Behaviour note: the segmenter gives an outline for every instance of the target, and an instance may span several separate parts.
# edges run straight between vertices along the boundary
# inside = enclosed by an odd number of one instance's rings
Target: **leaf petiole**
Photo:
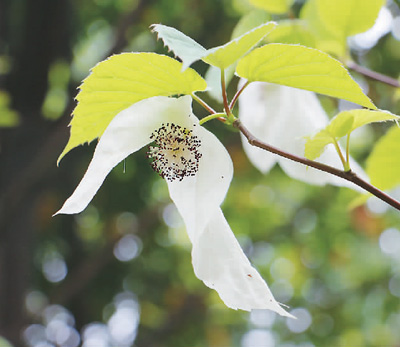
[[[228,102],[226,90],[225,74],[225,70],[223,69],[221,69],[221,86],[223,101],[224,109],[228,117],[228,119],[231,112]]]
[[[344,170],[347,171],[351,170],[350,169],[350,163],[349,158],[350,158],[349,154],[350,142],[350,134],[351,134],[350,132],[347,136],[346,147],[346,162],[348,170]]]
[[[336,138],[334,136],[333,138],[334,142],[333,143],[338,154],[342,163],[345,172],[346,171],[350,171],[350,168],[348,162],[347,163],[341,151],[338,143]]]
[[[197,102],[211,114],[215,114],[216,112],[215,110],[199,97],[193,93],[191,95],[193,99]]]
[[[243,91],[250,83],[250,81],[247,81],[236,93],[233,98],[229,106],[230,110],[232,110],[236,103],[240,95]]]
[[[209,121],[217,118],[221,120],[224,119],[225,122],[226,118],[226,114],[224,113],[213,113],[215,114],[210,114],[210,115],[205,117],[201,119],[200,118],[199,124],[202,125],[205,123]]]

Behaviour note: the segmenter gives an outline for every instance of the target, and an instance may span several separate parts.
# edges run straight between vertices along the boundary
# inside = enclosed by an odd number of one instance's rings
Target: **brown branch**
[[[386,84],[392,86],[396,88],[400,88],[400,84],[398,80],[388,76],[382,74],[371,70],[365,67],[361,66],[356,63],[351,61],[347,63],[347,67],[352,70],[357,72],[367,77]]]
[[[400,210],[400,202],[394,199],[374,186],[365,181],[351,171],[343,171],[327,165],[301,157],[291,154],[264,143],[252,135],[243,125],[240,120],[236,120],[232,125],[236,128],[246,137],[250,145],[255,146],[293,161],[303,164],[339,177],[351,182],[362,188],[393,207],[398,210]]]

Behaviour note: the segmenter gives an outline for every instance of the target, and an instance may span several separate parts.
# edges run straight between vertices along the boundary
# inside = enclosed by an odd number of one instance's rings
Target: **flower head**
[[[198,120],[192,113],[190,96],[175,98],[156,96],[138,102],[116,115],[109,125],[100,139],[91,162],[85,175],[72,195],[57,213],[73,214],[81,212],[90,202],[112,168],[129,155],[154,142],[149,148],[148,155],[152,160],[152,166],[159,175],[166,179],[170,195],[183,219],[192,245],[192,259],[195,275],[209,287],[215,289],[228,307],[246,310],[267,308],[285,316],[291,316],[274,299],[266,283],[252,266],[239,245],[220,208],[232,179],[233,167],[229,154],[219,140],[210,132],[200,125]]]
[[[149,158],[153,159],[152,164],[153,169],[162,177],[170,181],[177,179],[182,181],[184,177],[193,176],[197,173],[199,166],[199,161],[202,155],[199,149],[201,142],[197,137],[193,135],[193,131],[182,127],[173,123],[163,124],[158,130],[154,131],[150,138],[153,139],[157,146],[150,146],[148,154]]]

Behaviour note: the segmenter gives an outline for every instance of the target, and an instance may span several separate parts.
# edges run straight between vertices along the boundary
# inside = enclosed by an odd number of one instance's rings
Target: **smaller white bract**
[[[254,136],[267,143],[289,153],[304,157],[305,137],[313,134],[326,126],[329,122],[329,118],[320,103],[315,93],[309,91],[263,82],[252,82],[243,92],[239,98],[239,118]],[[252,164],[263,173],[267,173],[277,162],[286,174],[291,177],[310,184],[319,185],[329,184],[347,187],[360,191],[361,189],[352,183],[328,173],[314,169],[263,150],[249,144],[246,138],[242,135],[243,148]],[[319,162],[338,168],[344,169],[339,157],[333,146],[327,148],[323,154],[318,158]],[[365,179],[366,175],[358,164],[350,157],[351,168]],[[239,84],[239,89],[243,84],[243,80]]]
[[[192,260],[195,273],[207,286],[216,290],[223,301],[229,308],[246,310],[257,309],[270,309],[284,316],[292,317],[274,299],[266,283],[252,266],[239,245],[220,208],[229,187],[233,173],[233,166],[229,155],[225,148],[215,136],[200,125],[198,120],[192,113],[190,96],[175,98],[156,96],[136,103],[119,113],[111,122],[100,139],[91,162],[85,175],[72,195],[57,213],[70,214],[81,212],[90,202],[108,174],[120,161],[141,148],[155,142],[155,146],[150,147],[148,154],[153,161],[152,166],[167,182],[170,195],[183,219],[192,245]]]

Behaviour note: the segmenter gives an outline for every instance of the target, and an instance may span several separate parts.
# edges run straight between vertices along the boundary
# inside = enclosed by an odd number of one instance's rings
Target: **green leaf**
[[[377,109],[371,101],[362,91],[358,84],[352,79],[348,72],[340,62],[331,57],[327,54],[318,50],[298,45],[280,44],[268,44],[264,46],[256,49],[238,62],[236,73],[241,77],[245,78],[250,81],[261,81],[279,84],[311,91],[350,101],[372,109]]]
[[[268,13],[258,10],[254,10],[247,13],[243,16],[240,19],[233,30],[231,37],[232,40],[259,26],[270,21],[271,17]]]
[[[263,11],[256,10],[248,13],[242,17],[235,27],[232,33],[231,38],[232,40],[263,24],[270,19],[270,15]],[[207,84],[207,93],[215,100],[222,103],[221,74],[220,69],[212,65],[210,65],[206,73],[205,77]],[[236,62],[228,67],[229,68],[224,69],[225,75],[225,80],[226,86],[227,88],[234,75],[236,68]]]
[[[378,15],[379,11],[384,4],[386,0],[339,0],[335,1],[329,0],[308,0],[301,10],[300,18],[308,21],[310,28],[317,37],[317,48],[337,55],[341,57],[346,53],[346,37],[357,34],[365,31],[372,27]]]
[[[325,24],[325,22],[320,19],[319,14],[317,3],[318,0],[308,0],[302,8],[300,15],[300,19],[306,21],[310,30],[311,30],[314,35],[316,41],[315,43],[315,47],[321,50],[337,56],[341,57],[345,54],[346,50],[346,42],[345,37],[341,36],[339,32],[331,31]]]
[[[320,156],[323,152],[326,146],[329,144],[334,142],[334,137],[333,139],[331,135],[327,130],[323,129],[314,136],[312,138],[310,137],[306,137],[305,150],[304,154],[306,158],[311,159],[309,160],[314,160]]]
[[[233,40],[222,46],[217,47],[209,50],[209,54],[202,59],[211,65],[224,69],[234,63],[244,55],[266,36],[269,33],[275,28],[276,24],[275,22],[268,22],[252,30]]]
[[[183,62],[183,69],[187,67],[197,60],[202,59],[209,64],[217,67],[221,69],[225,69],[234,63],[245,54],[266,36],[269,32],[273,30],[276,25],[273,21],[261,25],[222,46],[217,47],[207,50],[195,41],[177,30],[177,29],[162,25],[153,25],[153,29],[164,42]]]
[[[121,111],[141,100],[155,96],[169,96],[179,94],[191,94],[192,92],[205,90],[207,85],[203,78],[193,69],[188,69],[181,73],[182,64],[169,57],[152,53],[125,53],[115,55],[96,65],[89,76],[84,80],[77,98],[78,104],[73,113],[73,118],[71,122],[71,135],[68,143],[58,161],[73,148],[84,143],[89,142],[101,136],[113,118]]]
[[[175,28],[159,24],[155,24],[151,26],[152,30],[157,33],[158,39],[162,39],[165,45],[171,50],[182,60],[183,64],[182,69],[184,70],[191,65],[195,61],[199,60],[207,54],[207,50],[193,39],[187,36]]]
[[[387,111],[377,110],[376,111],[363,109],[356,109],[354,110],[344,111],[338,114],[335,118],[337,118],[330,123],[345,122],[346,117],[354,117],[353,125],[349,133],[362,126],[368,124],[376,122],[390,121],[394,121],[399,120],[400,117],[391,113]]]
[[[275,14],[280,14],[287,13],[290,9],[291,6],[293,2],[293,0],[249,0],[251,4],[268,12]]]
[[[339,113],[336,117],[332,119],[331,123],[328,125],[327,130],[331,135],[334,138],[340,138],[350,134],[353,129],[353,126],[355,122],[355,117],[351,111],[347,112],[345,112]]]
[[[366,31],[373,26],[380,10],[386,1],[387,0],[334,0],[316,0],[318,12],[318,19],[323,22],[330,31],[338,33],[339,36],[346,37]]]
[[[326,145],[337,142],[336,141],[340,138],[347,135],[350,135],[352,131],[364,125],[375,122],[379,122],[400,119],[400,117],[385,111],[377,111],[362,109],[354,109],[356,110],[344,111],[333,118],[326,128],[322,130],[313,137],[307,139],[305,146],[305,156],[309,159],[313,160],[321,155]]]
[[[376,144],[366,163],[366,171],[371,180],[371,184],[372,184],[383,190],[389,190],[400,184],[400,128],[396,125],[391,128]]]
[[[270,42],[292,44],[300,44],[309,47],[315,48],[315,37],[308,27],[306,21],[302,20],[283,20],[279,22],[278,21],[278,25],[273,32],[268,35],[267,40]]]

